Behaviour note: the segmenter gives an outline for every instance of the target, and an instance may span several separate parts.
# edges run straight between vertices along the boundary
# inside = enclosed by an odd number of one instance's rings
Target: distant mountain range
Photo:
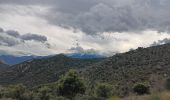
[[[52,56],[56,56],[55,55],[47,56],[20,56],[6,55],[1,55],[0,58],[0,60],[4,61],[6,64],[13,65],[21,63],[28,60],[35,59],[47,58]],[[85,54],[77,53],[73,53],[71,54],[65,54],[67,57],[74,58],[86,59],[93,58],[103,58],[105,57],[97,54]]]
[[[13,65],[18,64],[25,61],[33,59],[44,58],[43,56],[20,56],[6,55],[1,55],[0,57],[0,61],[1,60],[5,63],[11,65]]]
[[[71,54],[66,54],[67,57],[74,58],[86,59],[93,58],[107,58],[105,56],[97,54],[93,54],[83,53],[73,53]]]
[[[76,55],[67,55],[67,56],[62,54],[53,56],[47,58],[39,59],[34,59],[23,62],[19,64],[8,67],[3,71],[0,70],[0,85],[7,85],[11,84],[22,83],[29,87],[33,87],[41,84],[55,82],[59,79],[60,75],[61,76],[70,69],[76,69],[85,80],[87,85],[88,91],[93,92],[94,89],[97,83],[108,83],[114,86],[115,91],[115,95],[122,96],[129,95],[132,91],[132,87],[137,83],[141,82],[148,83],[150,86],[151,90],[165,90],[164,85],[165,81],[170,75],[170,44],[161,45],[145,48],[139,47],[138,49],[129,51],[129,52],[117,54],[111,57],[105,58],[97,58],[81,59],[87,57],[83,55],[74,56]]]

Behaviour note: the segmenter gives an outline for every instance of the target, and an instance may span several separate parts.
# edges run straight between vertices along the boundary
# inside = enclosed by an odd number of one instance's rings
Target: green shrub
[[[74,70],[70,70],[68,73],[59,80],[59,84],[58,89],[59,94],[63,96],[71,99],[75,97],[76,95],[76,94],[80,93],[78,94],[83,94],[85,91],[85,86],[83,80],[79,77],[78,73]]]
[[[136,84],[133,88],[133,91],[139,95],[148,94],[149,94],[150,90],[149,92],[149,86],[141,83]]]
[[[48,87],[44,86],[45,87],[41,87],[38,91],[39,95],[39,99],[42,100],[50,100],[50,96],[49,92],[50,94],[50,89]]]
[[[98,97],[102,97],[107,98],[111,96],[112,94],[112,86],[108,84],[104,83],[100,84],[98,84],[96,88],[96,94]]]
[[[8,96],[14,99],[21,100],[26,100],[24,98],[24,94],[26,91],[26,87],[24,85],[20,84],[16,85],[14,85],[9,87],[7,91],[9,92]]]

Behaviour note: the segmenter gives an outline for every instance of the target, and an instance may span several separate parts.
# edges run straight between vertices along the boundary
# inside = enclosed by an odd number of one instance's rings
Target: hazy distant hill
[[[6,55],[1,55],[0,58],[0,60],[2,60],[6,63],[10,65],[13,65],[21,63],[28,60],[34,59],[47,58],[52,56],[54,55],[46,56],[20,56]],[[73,53],[71,54],[65,54],[67,57],[74,58],[86,59],[93,58],[103,58],[105,57],[97,54],[87,54],[77,53]]]
[[[78,58],[83,59],[96,58],[106,58],[106,57],[98,54],[94,54],[82,53],[74,53],[70,54],[67,54],[65,55],[71,58]]]
[[[43,58],[43,56],[20,56],[6,55],[1,55],[0,58],[0,60],[2,60],[6,63],[10,65],[13,65],[18,64],[25,61],[32,59],[36,59]]]
[[[103,59],[78,59],[66,57],[66,56],[61,54],[51,57],[47,58],[37,59],[27,61],[20,64],[15,65],[11,67],[7,70],[1,73],[0,74],[0,84],[4,84],[19,83],[23,83],[30,86],[39,84],[53,82],[57,80],[58,80],[59,76],[61,75],[70,69],[81,69],[85,67],[93,64],[98,62],[102,60]]]

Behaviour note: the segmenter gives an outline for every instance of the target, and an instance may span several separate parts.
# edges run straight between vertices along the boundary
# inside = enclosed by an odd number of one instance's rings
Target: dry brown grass
[[[160,93],[153,93],[150,95],[136,96],[130,96],[126,98],[122,99],[123,100],[170,100],[170,92],[164,92]]]
[[[13,99],[7,98],[4,98],[0,99],[1,100],[15,100]]]
[[[130,96],[126,98],[122,99],[123,100],[151,100],[149,95],[145,95],[143,96]]]

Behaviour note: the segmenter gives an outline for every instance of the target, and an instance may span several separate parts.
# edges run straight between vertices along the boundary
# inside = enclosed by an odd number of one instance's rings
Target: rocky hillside
[[[102,60],[103,59],[76,59],[67,57],[61,54],[62,55],[57,55],[49,58],[37,59],[27,61],[23,63],[12,66],[6,70],[0,73],[0,84],[4,85],[11,84],[19,83],[23,83],[28,86],[33,86],[41,84],[53,82],[57,80],[58,80],[59,76],[60,76],[64,73],[70,69],[81,69],[85,67],[85,66],[89,66]]]
[[[105,60],[93,65],[84,72],[84,75],[89,82],[89,85],[92,86],[99,82],[107,82],[115,86],[116,91],[118,95],[127,95],[132,89],[133,85],[139,82],[146,82],[150,84],[152,89],[160,89],[158,90],[164,89],[164,80],[168,77],[170,77],[170,44],[164,44],[166,45],[157,46],[146,48],[139,48],[135,50],[120,54],[118,54]]]

